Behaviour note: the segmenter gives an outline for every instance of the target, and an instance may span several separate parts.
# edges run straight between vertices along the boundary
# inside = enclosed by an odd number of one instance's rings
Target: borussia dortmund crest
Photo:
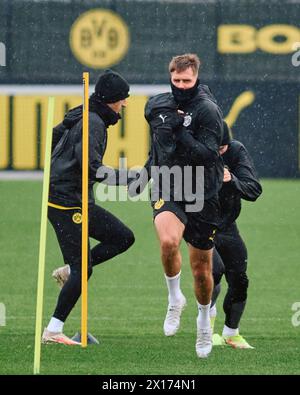
[[[159,199],[155,204],[154,207],[157,211],[158,210],[164,205],[165,201],[163,199]]]
[[[216,229],[214,229],[211,236],[210,235],[209,240],[214,241],[214,239],[216,235]]]
[[[78,212],[76,213],[74,213],[72,217],[73,222],[77,224],[83,223],[82,222],[82,214]]]
[[[191,115],[188,115],[184,116],[184,121],[183,125],[184,127],[188,127],[191,123],[192,122],[192,118]]]

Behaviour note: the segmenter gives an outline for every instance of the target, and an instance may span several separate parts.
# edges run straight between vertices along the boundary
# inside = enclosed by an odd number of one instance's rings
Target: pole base
[[[87,344],[94,344],[98,345],[100,344],[99,342],[92,334],[88,333],[87,338]],[[72,338],[72,340],[79,342],[81,342],[81,332],[77,332]]]

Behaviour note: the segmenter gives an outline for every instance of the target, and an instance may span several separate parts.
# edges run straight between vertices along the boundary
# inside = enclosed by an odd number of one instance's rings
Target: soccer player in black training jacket
[[[58,282],[62,288],[60,292],[54,313],[42,337],[42,343],[63,343],[69,345],[81,344],[63,335],[63,325],[81,294],[81,214],[82,162],[82,105],[69,111],[62,122],[53,129],[53,139],[49,198],[48,217],[55,231],[62,253],[65,266],[53,271],[53,276]],[[111,70],[106,70],[99,78],[95,87],[95,91],[89,98],[89,204],[89,236],[101,242],[89,250],[88,277],[91,276],[93,267],[127,250],[134,242],[134,236],[131,230],[112,214],[95,204],[93,189],[95,182],[103,181],[105,177],[97,179],[97,171],[101,166],[107,143],[107,128],[119,122],[121,109],[127,105],[126,99],[129,95],[129,85],[125,79]],[[114,170],[118,180],[118,170]]]
[[[212,348],[212,336],[209,312],[213,287],[212,270],[212,253],[214,236],[219,218],[218,192],[222,185],[223,175],[223,162],[218,150],[222,139],[223,120],[222,114],[207,86],[200,84],[198,77],[200,61],[196,54],[185,54],[173,58],[169,65],[172,93],[163,93],[150,98],[145,108],[145,116],[151,128],[151,147],[150,156],[145,167],[151,168],[151,177],[153,166],[170,169],[176,167],[183,171],[192,169],[192,176],[170,180],[170,191],[167,187],[168,171],[165,179],[162,171],[162,181],[152,185],[151,194],[154,222],[160,244],[161,256],[169,293],[167,313],[164,323],[164,332],[166,336],[174,336],[179,329],[181,312],[186,304],[186,300],[180,288],[181,261],[180,244],[182,237],[188,244],[191,267],[194,279],[195,294],[198,305],[196,352],[199,358],[207,357]],[[196,171],[199,166],[204,166],[204,206],[190,210],[186,208],[193,201],[184,194],[181,202],[177,194],[178,185],[188,181],[184,193],[196,185]],[[198,196],[196,191],[195,200],[199,199],[203,201],[203,193]],[[129,187],[129,194],[134,195],[133,187],[133,183]],[[169,199],[163,197],[170,192]],[[159,193],[154,197],[154,190]]]
[[[221,337],[216,334],[212,337],[214,345],[219,345],[228,344],[235,348],[252,348],[244,338],[239,333],[239,323],[245,307],[247,297],[248,279],[246,272],[247,268],[247,250],[244,242],[240,235],[236,222],[241,210],[241,198],[250,201],[254,201],[259,197],[262,192],[262,188],[258,180],[252,160],[248,152],[242,143],[236,140],[231,140],[228,126],[224,121],[224,134],[220,151],[225,165],[224,172],[223,186],[219,194],[221,210],[221,223],[215,238],[215,247],[213,253],[213,266],[214,288],[212,300],[212,305],[210,313],[213,327],[216,314],[216,308],[215,304],[220,291],[220,282],[224,272],[228,285],[228,289],[224,301],[223,306],[225,314],[225,323]]]

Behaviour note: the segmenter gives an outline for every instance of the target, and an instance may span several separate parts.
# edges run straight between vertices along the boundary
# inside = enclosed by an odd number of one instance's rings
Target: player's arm
[[[103,158],[105,153],[106,147],[106,130],[103,124],[97,122],[90,123],[89,156],[89,163],[90,179],[96,181],[101,182],[107,185],[118,186],[126,186],[128,183],[128,179],[130,180],[127,169],[117,169],[107,166],[103,162]]]
[[[170,157],[174,152],[176,148],[176,139],[174,133],[173,134],[174,129],[183,123],[183,117],[174,111],[175,112],[167,111],[163,111],[157,110],[153,117],[149,122],[150,128],[151,128],[152,142],[153,149],[155,150],[157,155],[158,165],[161,165],[168,161]]]
[[[216,162],[219,156],[219,151],[218,151],[223,132],[223,121],[221,112],[215,103],[208,102],[203,105],[197,117],[198,130],[193,133],[189,130],[182,127],[178,134],[178,140],[186,149],[192,160],[200,165],[209,166],[213,166]]]
[[[252,160],[248,152],[244,146],[240,145],[239,149],[237,151],[236,155],[237,161],[235,164],[233,169],[230,169],[231,180],[230,181],[230,187],[238,191],[243,199],[250,201],[254,201],[261,195],[262,191],[262,187],[258,179],[254,165]]]
[[[124,174],[120,175],[118,170],[108,167],[103,164],[103,157],[105,153],[106,145],[106,132],[104,124],[94,119],[90,116],[89,121],[89,180],[94,181],[102,182],[109,185],[127,185],[127,170],[125,176]],[[75,146],[75,156],[79,163],[82,169],[82,140]]]

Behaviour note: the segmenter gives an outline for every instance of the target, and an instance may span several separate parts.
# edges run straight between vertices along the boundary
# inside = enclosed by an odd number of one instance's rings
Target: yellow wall
[[[0,96],[0,168],[5,168],[8,166],[9,150],[9,120],[8,116],[9,112],[9,98],[4,96]]]
[[[139,165],[143,165],[148,154],[149,144],[149,133],[147,124],[144,118],[144,107],[147,100],[147,96],[136,96],[128,99],[128,106],[125,111],[123,122],[124,131],[124,135],[122,138],[122,124],[121,122],[108,129],[108,141],[107,150],[104,159],[104,163],[117,168],[119,163],[119,158],[123,153],[127,160],[128,167],[131,167]]]
[[[38,127],[38,105],[40,105],[41,113],[41,125],[40,160],[41,166],[43,166],[45,145],[45,135],[47,112],[47,106],[48,96],[44,95],[18,95],[13,98],[12,115],[12,125],[9,125],[9,96],[0,96],[0,169],[6,169],[9,163],[9,141],[12,140],[12,168],[18,170],[36,169],[38,161],[37,143]],[[144,118],[144,107],[147,100],[147,96],[136,96],[128,98],[128,106],[124,111],[124,116],[121,122],[114,126],[108,129],[108,142],[106,154],[104,160],[105,164],[115,167],[119,166],[119,156],[124,155],[127,159],[127,165],[130,167],[143,165],[147,156],[149,144],[149,134],[147,124]],[[71,108],[81,104],[82,100],[82,96],[67,96],[59,95],[55,97],[55,120],[54,125],[58,124],[63,119],[66,107]],[[9,135],[11,128],[12,132],[11,140]]]

